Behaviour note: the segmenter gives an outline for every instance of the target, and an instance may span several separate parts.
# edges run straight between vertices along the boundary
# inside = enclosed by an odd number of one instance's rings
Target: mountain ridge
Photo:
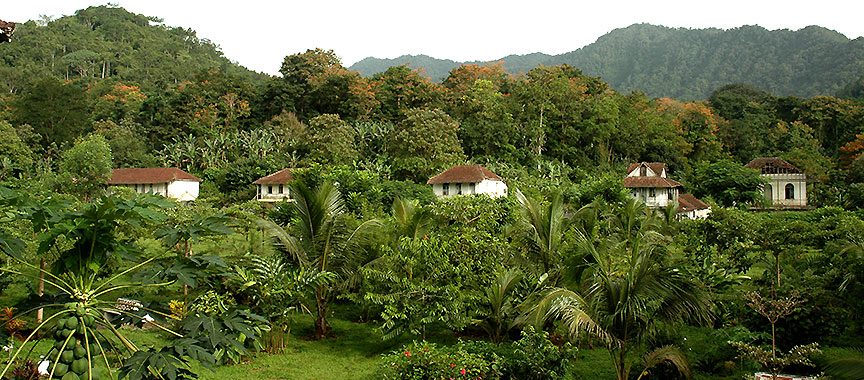
[[[503,61],[504,70],[512,74],[526,72],[539,64],[550,65],[567,64],[578,68],[588,75],[600,77],[614,88],[622,92],[641,91],[653,97],[669,97],[685,99],[706,99],[714,89],[729,83],[743,83],[778,94],[808,97],[819,95],[833,95],[860,77],[864,68],[864,36],[853,40],[838,32],[820,26],[812,25],[794,31],[789,29],[770,30],[757,25],[746,25],[730,29],[708,28],[701,29],[668,27],[642,23],[614,29],[590,44],[572,51],[555,55],[540,53],[507,56],[496,60],[459,62],[422,55],[404,55],[393,59],[365,58],[349,67],[368,77],[391,66],[407,64],[414,69],[423,69],[432,80],[443,80],[453,68],[463,64],[482,64]]]

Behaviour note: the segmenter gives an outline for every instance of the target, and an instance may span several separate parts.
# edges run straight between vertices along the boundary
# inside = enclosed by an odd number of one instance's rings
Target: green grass
[[[197,365],[193,369],[204,379],[223,380],[266,379],[295,379],[299,380],[330,379],[336,380],[345,379],[375,379],[380,354],[396,349],[403,342],[383,342],[380,334],[370,325],[333,319],[331,322],[335,336],[321,341],[313,341],[305,338],[312,331],[303,328],[293,332],[286,343],[287,349],[281,354],[272,354],[261,353],[240,364],[218,367],[214,373]]]

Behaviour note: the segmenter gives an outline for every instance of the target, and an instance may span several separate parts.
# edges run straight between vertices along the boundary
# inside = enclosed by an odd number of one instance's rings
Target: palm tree
[[[313,269],[319,272],[331,272],[337,275],[343,283],[354,276],[359,268],[367,258],[362,255],[364,248],[374,234],[382,225],[378,220],[369,220],[352,229],[348,225],[347,216],[341,195],[334,185],[328,182],[313,190],[300,183],[291,184],[291,193],[296,201],[292,204],[298,217],[290,233],[271,222],[261,221],[259,224],[280,240],[287,251],[305,268]],[[331,303],[335,299],[337,282],[317,283],[314,292],[316,306],[315,337],[319,339],[327,336],[332,331],[327,319]]]
[[[493,342],[498,343],[507,337],[507,333],[516,326],[517,322],[518,310],[519,305],[515,302],[514,291],[523,277],[521,271],[517,269],[511,269],[507,271],[499,274],[485,291],[481,301],[480,319],[474,321],[488,333]]]
[[[573,219],[565,214],[566,207],[558,193],[553,194],[548,205],[543,205],[541,201],[528,198],[516,189],[515,195],[521,206],[520,217],[517,228],[524,242],[530,251],[535,254],[542,265],[544,273],[550,273],[558,264],[562,252],[566,250],[569,244],[565,235]]]
[[[396,223],[394,230],[394,242],[398,242],[399,237],[405,236],[414,239],[421,237],[428,233],[432,226],[433,216],[429,210],[418,207],[416,200],[410,200],[399,197],[395,197],[391,209],[392,215]]]
[[[586,334],[603,342],[608,350],[615,366],[617,379],[626,380],[638,359],[646,369],[663,362],[674,365],[683,376],[690,377],[687,362],[681,351],[670,346],[649,349],[648,344],[652,335],[662,328],[685,320],[707,322],[711,319],[710,299],[699,284],[676,269],[674,263],[667,262],[668,255],[664,247],[664,237],[656,231],[657,224],[652,221],[653,216],[644,212],[644,205],[628,202],[608,218],[606,236],[591,236],[582,231],[578,232],[575,250],[585,256],[582,270],[569,271],[576,277],[563,279],[569,286],[550,289],[532,311],[550,310],[542,315],[535,316],[535,322],[540,322],[547,317],[559,317],[573,337]]]

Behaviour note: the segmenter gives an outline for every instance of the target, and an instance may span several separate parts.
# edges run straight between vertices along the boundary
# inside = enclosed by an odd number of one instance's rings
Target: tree
[[[60,175],[57,180],[61,181],[60,186],[66,188],[70,192],[79,196],[86,200],[92,199],[104,190],[113,172],[113,159],[110,146],[103,136],[99,134],[91,134],[86,137],[77,141],[73,147],[64,152],[60,164]]]
[[[309,158],[315,162],[331,164],[349,164],[357,158],[357,152],[354,147],[354,139],[357,131],[347,123],[341,120],[338,115],[330,114],[323,114],[312,119],[308,122],[307,135],[304,142]]]
[[[467,317],[469,290],[464,288],[465,283],[459,280],[470,273],[470,266],[466,263],[453,263],[452,254],[456,249],[454,241],[443,240],[436,237],[417,239],[402,236],[396,244],[395,248],[385,247],[381,258],[361,270],[369,290],[364,296],[365,300],[384,307],[381,314],[385,339],[395,338],[407,332],[412,334],[421,335],[422,339],[426,340],[426,327],[431,324],[442,323],[451,329],[458,330],[467,325],[469,321]]]
[[[381,106],[377,116],[384,120],[396,122],[405,117],[405,112],[414,108],[426,108],[433,109],[443,107],[445,94],[444,89],[441,85],[433,83],[409,68],[407,65],[391,67],[382,73],[375,74],[371,82],[375,97]]]
[[[551,289],[533,309],[535,322],[543,322],[546,309],[559,318],[573,337],[586,334],[603,342],[611,356],[618,380],[627,380],[633,367],[639,359],[646,369],[664,362],[674,365],[685,377],[689,377],[689,367],[683,352],[672,346],[652,347],[648,345],[655,333],[684,321],[707,322],[712,318],[710,298],[697,281],[678,270],[680,263],[670,260],[664,243],[665,238],[657,232],[657,224],[652,222],[653,216],[645,214],[645,205],[632,200],[630,205],[626,205],[612,214],[604,224],[610,226],[607,232],[580,231],[577,237],[576,250],[585,260],[576,260],[570,269],[571,277],[561,279],[567,286]]]
[[[0,180],[5,180],[15,173],[28,171],[33,164],[33,153],[30,148],[21,140],[16,131],[7,121],[0,120],[0,171]]]
[[[52,78],[45,78],[40,80],[23,92],[21,96],[13,105],[13,121],[18,124],[29,124],[42,138],[41,142],[44,147],[48,147],[52,144],[59,146],[66,142],[72,141],[90,130],[89,105],[84,91],[71,83],[64,83]]]
[[[322,114],[337,114],[348,120],[369,117],[378,105],[367,81],[356,72],[347,70],[332,50],[308,49],[305,53],[293,54],[285,58],[279,71],[283,74],[284,86],[273,86],[269,92],[275,95],[288,94],[294,99],[293,109],[301,120],[307,120]]]
[[[696,166],[689,179],[694,195],[698,197],[711,197],[718,203],[727,207],[754,203],[758,203],[762,197],[761,191],[763,183],[758,170],[746,168],[742,165],[729,160],[720,160],[713,163],[703,163]]]
[[[479,79],[457,102],[454,110],[458,112],[455,116],[463,122],[459,132],[463,145],[470,156],[480,156],[503,157],[512,156],[516,148],[518,133],[513,116],[510,112],[505,96],[494,89],[493,81]]]
[[[769,93],[743,84],[729,84],[714,91],[709,98],[709,103],[719,116],[729,120],[728,128],[720,129],[719,136],[729,153],[739,162],[746,162],[754,158],[767,155],[771,150],[770,132],[776,121],[777,99]]]
[[[441,110],[412,109],[407,111],[404,121],[398,124],[388,153],[396,159],[396,170],[400,172],[403,177],[411,178],[417,180],[427,178],[434,173],[448,165],[460,161],[464,155],[457,136],[459,123]]]
[[[261,224],[277,239],[303,268],[313,268],[320,272],[330,272],[339,276],[337,281],[316,284],[314,295],[316,304],[315,337],[321,339],[329,335],[332,329],[327,320],[331,304],[335,299],[338,292],[339,281],[344,282],[354,277],[366,258],[362,253],[373,235],[382,226],[378,220],[370,220],[362,222],[354,228],[350,227],[341,194],[332,183],[327,182],[315,189],[311,189],[298,181],[290,185],[292,197],[296,200],[292,204],[297,220],[290,233],[270,221]]]

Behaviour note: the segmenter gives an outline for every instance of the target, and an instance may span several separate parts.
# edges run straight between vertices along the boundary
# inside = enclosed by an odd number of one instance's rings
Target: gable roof
[[[111,179],[107,183],[111,185],[122,184],[139,184],[162,183],[169,183],[176,180],[180,180],[201,182],[202,180],[178,168],[136,168],[114,169]]]
[[[628,188],[668,188],[683,187],[683,185],[676,181],[664,177],[646,176],[631,176],[629,177],[625,177],[623,183],[623,187]]]
[[[286,168],[277,172],[261,178],[253,182],[253,184],[284,184],[289,182],[294,181],[290,168]]]
[[[793,174],[802,173],[798,168],[783,159],[776,157],[762,157],[751,160],[745,167],[760,170],[762,174],[782,174],[791,173]]]
[[[493,180],[502,181],[504,180],[497,175],[481,165],[456,165],[437,175],[431,178],[427,182],[427,184],[446,183],[479,183],[486,179]]]
[[[632,172],[637,168],[643,164],[647,166],[660,177],[662,175],[663,171],[666,167],[666,163],[652,162],[654,163],[644,162],[638,163],[631,163],[627,171],[628,174]]]
[[[678,197],[679,208],[679,212],[683,212],[695,210],[709,209],[710,205],[700,200],[691,194],[687,193],[681,193]]]

